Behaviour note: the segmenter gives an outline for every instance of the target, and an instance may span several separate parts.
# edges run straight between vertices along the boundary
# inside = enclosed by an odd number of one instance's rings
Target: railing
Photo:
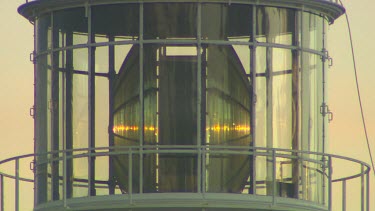
[[[257,180],[249,181],[243,191],[236,194],[251,194],[272,197],[272,204],[277,205],[277,198],[289,198],[300,199],[320,205],[329,211],[348,210],[369,211],[369,172],[370,168],[367,164],[357,160],[341,156],[326,154],[292,150],[248,147],[228,146],[175,146],[154,145],[150,146],[110,147],[87,149],[80,149],[50,152],[45,154],[29,154],[0,161],[0,211],[11,210],[30,210],[34,203],[32,199],[33,191],[34,173],[37,168],[50,167],[59,162],[58,186],[62,195],[57,199],[63,202],[64,206],[68,204],[70,199],[67,194],[68,185],[64,177],[67,173],[68,163],[80,160],[87,165],[84,169],[89,169],[88,161],[93,159],[105,166],[101,171],[108,169],[109,158],[115,156],[123,156],[127,158],[129,187],[127,193],[122,193],[118,187],[113,194],[128,195],[130,199],[136,194],[143,194],[132,190],[133,172],[137,168],[134,163],[135,159],[148,155],[154,155],[169,154],[173,155],[184,154],[191,154],[196,156],[198,165],[203,170],[198,170],[197,177],[198,192],[206,190],[206,184],[205,173],[207,169],[207,158],[214,155],[221,155],[236,156],[240,155],[247,156],[255,165],[254,171],[250,173]],[[298,165],[298,191],[294,196],[284,195],[278,192],[281,179],[291,182],[291,178],[283,178],[288,165]],[[90,195],[89,186],[92,179],[88,176],[84,178],[75,178],[72,185],[83,194],[71,197],[84,197]],[[96,189],[100,190],[96,195],[110,195],[109,191],[110,187],[109,174],[104,178],[94,178]],[[311,185],[320,188],[321,199],[312,199],[308,193]],[[48,178],[48,188],[53,183],[51,173],[47,173],[54,170],[49,170],[46,174]],[[53,201],[53,194],[49,193],[46,204]],[[358,195],[358,204],[354,203],[353,195]],[[34,159],[39,158],[39,163],[35,166]],[[256,186],[250,192],[251,183]],[[351,199],[347,201],[348,192],[350,192]],[[139,183],[143,184],[142,175],[139,179]],[[262,169],[264,164],[268,170]],[[266,187],[271,191],[263,191]],[[263,174],[268,171],[267,175]]]

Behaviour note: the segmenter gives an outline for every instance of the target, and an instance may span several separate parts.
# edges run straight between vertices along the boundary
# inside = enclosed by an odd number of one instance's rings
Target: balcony
[[[30,210],[33,206],[33,193],[34,173],[37,168],[46,168],[47,186],[49,190],[53,188],[53,182],[57,191],[51,191],[48,195],[45,203],[40,203],[34,210],[63,210],[67,208],[81,210],[106,210],[110,208],[146,208],[151,206],[165,210],[169,208],[193,207],[199,210],[206,207],[213,211],[217,208],[230,208],[236,210],[248,209],[261,210],[309,210],[313,211],[352,210],[369,211],[369,166],[363,162],[353,159],[335,155],[289,150],[246,147],[224,146],[151,146],[84,149],[51,152],[47,154],[39,155],[31,154],[10,158],[0,162],[0,210]],[[154,156],[159,157],[163,155],[196,157],[196,188],[186,191],[152,191],[148,192],[141,188],[137,191],[136,186],[142,187],[146,185],[147,175],[141,175],[134,180],[143,163],[142,158],[146,156]],[[213,176],[208,175],[214,158],[222,158],[227,156],[245,156],[256,167],[250,174],[245,185],[241,192],[219,191],[213,191],[209,187],[212,183]],[[109,164],[111,159],[116,157],[126,158],[128,173],[124,176],[128,181],[127,191],[121,190],[118,185],[114,185],[109,173],[105,173],[104,177],[97,174],[87,175],[80,177],[76,175],[72,181],[73,193],[72,197],[68,197],[68,181],[62,178],[67,178],[68,163],[72,162],[83,171],[89,171],[89,158],[95,159],[96,172],[109,172],[111,168]],[[289,169],[297,169],[291,171],[300,176],[288,177],[286,173]],[[60,173],[57,177],[52,175],[54,165]],[[339,173],[343,166],[352,170],[351,172]],[[90,191],[93,184],[96,192],[94,197]],[[321,190],[322,195],[314,195],[314,190]],[[37,167],[34,162],[34,158],[40,160]],[[265,165],[259,165],[263,159]],[[310,177],[300,175],[310,174]]]

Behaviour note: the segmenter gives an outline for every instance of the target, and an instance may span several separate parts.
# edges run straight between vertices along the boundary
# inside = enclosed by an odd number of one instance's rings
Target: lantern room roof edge
[[[79,7],[83,7],[91,5],[121,4],[124,3],[182,3],[186,2],[197,3],[216,3],[239,4],[244,4],[264,6],[278,7],[295,9],[320,14],[326,17],[331,24],[338,18],[345,13],[345,8],[339,4],[338,0],[228,0],[158,0],[32,0],[34,1],[27,0],[25,4],[21,5],[18,9],[18,12],[27,19],[32,22],[34,22],[36,17],[44,13],[57,10]]]

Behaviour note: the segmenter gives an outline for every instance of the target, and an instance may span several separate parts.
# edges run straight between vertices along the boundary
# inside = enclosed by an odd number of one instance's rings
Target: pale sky
[[[15,9],[26,0],[0,0],[2,4],[0,8],[0,40],[1,44],[0,51],[0,100],[0,160],[14,156],[33,152],[33,120],[29,115],[29,110],[33,103],[33,65],[29,60],[29,55],[33,49],[33,27],[28,21],[19,15]],[[329,53],[333,60],[333,67],[329,70],[328,89],[329,100],[328,104],[334,115],[334,119],[329,126],[329,139],[330,153],[355,158],[366,162],[370,164],[370,160],[363,130],[355,84],[354,73],[345,16],[341,16],[334,24],[329,27],[328,46]],[[363,104],[372,153],[375,153],[375,55],[370,51],[375,50],[375,42],[371,41],[375,36],[374,22],[375,18],[375,1],[371,0],[354,1],[350,0],[343,0],[350,18],[356,55],[359,80]],[[370,198],[375,199],[375,178],[373,172],[370,177],[371,183]],[[371,210],[375,210],[375,200],[371,200]],[[344,166],[341,171],[347,171]]]

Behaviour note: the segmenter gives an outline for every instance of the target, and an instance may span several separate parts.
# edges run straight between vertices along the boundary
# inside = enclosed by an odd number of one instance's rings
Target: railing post
[[[342,211],[346,211],[346,180],[345,180],[343,181],[342,182]]]
[[[1,173],[0,176],[0,195],[1,193],[0,200],[0,211],[4,211],[4,184],[3,179],[4,181],[4,177]]]
[[[14,161],[16,162],[15,169],[15,180],[16,178],[15,185],[15,211],[19,211],[19,160],[18,158]]]
[[[129,147],[128,160],[129,169],[128,174],[128,187],[129,185],[128,191],[130,204],[132,204],[132,149],[133,148]]]
[[[365,204],[364,199],[364,167],[362,163],[361,166],[361,211],[362,211],[366,210],[364,208]]]
[[[200,169],[202,170],[197,172],[202,174],[198,178],[202,177],[201,178],[201,190],[202,194],[205,194],[206,190],[206,154],[206,147],[204,146],[200,148],[199,152],[199,156],[202,156],[201,166],[198,166],[198,170]],[[199,188],[198,191],[199,193]]]
[[[370,171],[367,171],[366,176],[366,199],[367,211],[370,211],[370,204],[369,200],[370,192],[370,176],[369,178]]]
[[[67,178],[68,180],[67,175],[67,156],[66,151],[67,153],[66,148],[63,152],[63,179],[64,177],[63,182],[63,203],[64,207],[67,207]]]
[[[273,173],[272,171],[273,175],[272,177],[273,181],[272,179],[273,185],[273,203],[275,206],[276,201],[275,200],[276,194],[277,196],[277,192],[276,185],[277,187],[276,178],[276,164],[275,149],[272,149],[272,155],[273,169]]]
[[[329,170],[328,179],[328,210],[331,211],[332,211],[332,158],[330,155],[328,158],[328,166]]]

